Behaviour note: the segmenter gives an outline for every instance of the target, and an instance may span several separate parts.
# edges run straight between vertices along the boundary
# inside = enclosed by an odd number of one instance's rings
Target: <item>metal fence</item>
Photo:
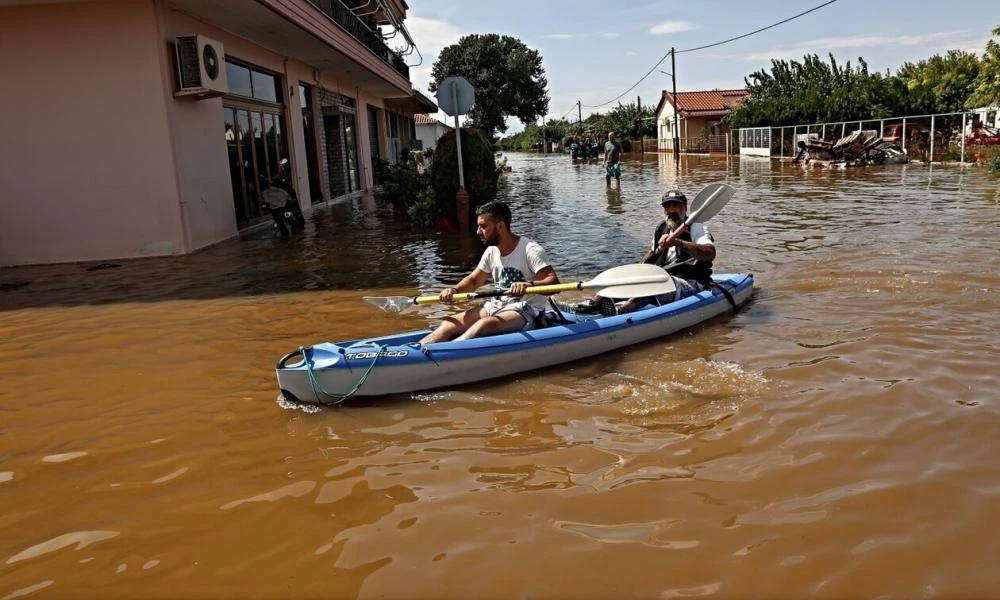
[[[680,152],[694,153],[723,154],[727,154],[736,146],[731,146],[731,137],[729,133],[718,135],[704,135],[697,137],[680,137],[678,140]],[[672,152],[673,148],[673,139],[668,137],[658,139],[658,149],[662,151]]]
[[[938,162],[945,161],[965,162],[978,160],[986,146],[1000,145],[1000,135],[982,135],[982,125],[996,124],[1000,118],[1000,111],[994,109],[925,115],[915,115],[871,120],[772,127],[744,128],[737,130],[736,138],[742,155],[751,155],[790,158],[797,154],[796,142],[801,135],[816,135],[822,140],[832,143],[857,130],[877,130],[885,142],[897,143],[912,161]]]

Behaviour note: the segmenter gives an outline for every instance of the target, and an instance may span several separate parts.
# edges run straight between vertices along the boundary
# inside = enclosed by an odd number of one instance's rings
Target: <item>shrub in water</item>
[[[381,187],[380,196],[398,207],[409,208],[419,201],[422,194],[427,188],[430,183],[426,173],[422,173],[418,170],[416,160],[404,160],[393,165],[385,161],[380,161],[376,166],[376,181]]]
[[[990,173],[1000,174],[1000,148],[994,146],[987,151],[984,163]]]
[[[487,136],[481,130],[470,128],[462,128],[462,142],[465,188],[469,196],[470,225],[475,223],[474,212],[476,207],[494,200],[497,193],[498,171],[496,165],[493,148]],[[454,131],[447,133],[438,140],[429,172],[433,194],[420,202],[431,202],[432,206],[418,209],[425,219],[430,216],[434,220],[442,216],[454,222],[458,222],[456,210],[456,195],[459,185],[456,142]]]

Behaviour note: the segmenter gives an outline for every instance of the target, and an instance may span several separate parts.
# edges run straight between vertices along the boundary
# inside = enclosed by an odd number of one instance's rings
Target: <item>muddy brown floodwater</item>
[[[625,160],[621,191],[607,192],[600,165],[573,165],[566,156],[514,155],[500,194],[515,208],[514,230],[541,241],[564,280],[637,260],[660,212],[656,198],[670,185],[693,193],[709,182],[727,180],[738,193],[710,225],[720,248],[716,271],[752,271],[758,292],[744,311],[642,347],[503,380],[310,412],[279,404],[273,369],[276,358],[301,345],[423,328],[445,313],[439,305],[400,315],[380,313],[361,301],[361,296],[430,293],[474,267],[481,249],[471,236],[418,232],[371,198],[335,205],[313,216],[304,235],[287,241],[260,234],[183,257],[124,261],[92,271],[93,263],[0,269],[0,597],[228,597],[575,598],[728,596],[769,598],[830,597],[964,598],[996,596],[1000,587],[1000,464],[998,379],[1000,312],[1000,181],[975,168],[913,165],[845,170],[804,170],[765,160],[686,158],[677,174],[669,157]]]

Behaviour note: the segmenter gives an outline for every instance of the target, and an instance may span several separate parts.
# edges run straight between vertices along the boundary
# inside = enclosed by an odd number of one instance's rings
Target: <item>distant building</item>
[[[423,149],[434,149],[438,140],[447,132],[453,131],[453,127],[441,122],[430,116],[418,114],[414,115],[414,119],[416,132],[416,137],[421,143]]]
[[[437,111],[435,102],[413,89],[405,56],[416,49],[404,25],[407,0],[77,0],[73,2],[1,0],[0,35],[5,54],[0,61],[0,114],[5,115],[0,152],[0,266],[182,254],[222,241],[270,220],[259,201],[262,181],[286,176],[296,191],[303,210],[372,188],[373,163],[382,158],[395,160],[395,148],[409,148],[415,136],[413,115]],[[402,56],[385,43],[389,36],[393,47],[405,46]]]
[[[728,151],[727,143],[730,129],[720,121],[740,104],[749,93],[746,89],[716,90],[705,91],[679,92],[675,102],[672,93],[664,90],[655,112],[658,134],[657,149],[662,152],[673,152],[674,120],[677,120],[680,152],[723,153]]]

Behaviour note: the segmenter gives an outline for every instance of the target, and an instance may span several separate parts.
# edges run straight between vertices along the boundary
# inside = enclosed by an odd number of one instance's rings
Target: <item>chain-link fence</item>
[[[737,130],[734,143],[740,148],[740,154],[786,158],[796,157],[797,142],[810,135],[831,144],[858,130],[877,131],[884,142],[898,146],[911,161],[938,162],[968,162],[976,160],[987,146],[1000,146],[1000,110],[981,110],[975,111],[910,116],[847,122],[823,123],[790,126],[745,128]]]

